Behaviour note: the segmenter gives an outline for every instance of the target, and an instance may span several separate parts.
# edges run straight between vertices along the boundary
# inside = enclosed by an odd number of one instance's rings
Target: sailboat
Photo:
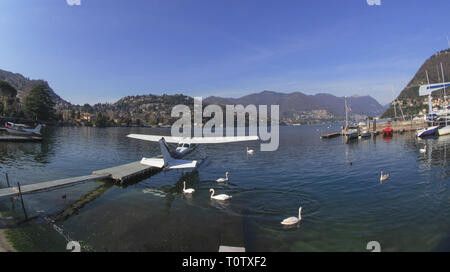
[[[441,137],[441,135],[446,135],[450,134],[450,125],[448,124],[449,112],[450,114],[449,108],[447,104],[446,88],[445,84],[444,73],[442,63],[440,63],[441,67],[442,78],[444,86],[444,103],[445,109],[443,110],[443,114],[445,114],[444,121],[445,119],[445,123],[444,126],[443,126],[438,129],[438,133]]]
[[[426,74],[428,83],[427,85],[421,85],[419,88],[419,95],[422,96],[428,95],[428,107],[429,105],[428,114],[431,122],[431,126],[421,129],[417,130],[416,132],[416,136],[419,137],[424,137],[434,135],[438,133],[439,127],[440,126],[433,125],[434,118],[432,116],[437,115],[433,112],[432,107],[432,99],[431,95],[433,91],[444,89],[444,91],[446,87],[450,87],[450,83],[444,83],[446,82],[435,84],[430,84],[429,81],[428,73],[426,70]],[[442,131],[443,133],[448,129],[446,129]],[[445,95],[445,91],[444,96],[446,99]]]
[[[342,129],[342,135],[346,137],[347,141],[353,139],[357,139],[359,135],[359,126],[355,125],[349,125],[348,118],[348,114],[351,110],[351,109],[348,105],[345,96],[345,103],[346,119],[346,123],[344,127]]]

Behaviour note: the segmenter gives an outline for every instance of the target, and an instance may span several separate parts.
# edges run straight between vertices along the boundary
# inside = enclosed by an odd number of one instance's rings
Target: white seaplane
[[[15,135],[28,136],[42,136],[40,132],[42,125],[38,125],[34,128],[32,128],[26,125],[22,124],[18,124],[10,122],[6,122],[4,128],[9,134]]]
[[[255,141],[259,140],[259,136],[246,136],[224,137],[197,137],[189,138],[154,135],[134,134],[130,134],[126,137],[154,142],[159,142],[162,155],[162,157],[146,158],[145,157],[141,159],[141,164],[142,164],[158,168],[171,169],[176,169],[193,168],[197,167],[197,160],[183,160],[182,158],[196,149],[198,144],[217,144],[250,141]],[[166,143],[172,143],[177,144],[177,148],[172,153]]]

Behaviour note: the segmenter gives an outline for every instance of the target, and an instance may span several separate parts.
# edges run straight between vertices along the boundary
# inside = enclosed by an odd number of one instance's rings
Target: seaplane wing
[[[179,143],[202,144],[212,144],[229,143],[236,142],[251,141],[255,141],[259,140],[259,136],[247,136],[225,137],[195,137],[191,138],[187,137],[186,138],[180,137],[176,137],[156,135],[132,134],[126,136],[128,137],[143,140],[149,141],[158,142],[163,138],[168,143]]]

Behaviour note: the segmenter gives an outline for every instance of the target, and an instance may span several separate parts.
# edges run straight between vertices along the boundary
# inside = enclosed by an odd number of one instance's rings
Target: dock
[[[321,138],[332,138],[336,137],[341,136],[341,133],[339,132],[333,132],[335,133],[330,133],[322,135]]]
[[[24,136],[6,135],[0,135],[0,141],[5,142],[37,142],[42,141],[42,137],[30,137]]]
[[[158,168],[154,168],[146,165],[140,164],[140,160],[136,162],[134,162],[114,167],[101,170],[93,171],[92,174],[101,176],[108,175],[112,180],[118,181],[122,183],[135,178],[138,176],[144,175],[150,172],[155,170],[159,170]]]
[[[397,121],[389,122],[391,128],[393,129],[394,133],[415,132],[416,130],[424,128],[428,126],[428,125],[425,121],[421,120],[407,120],[405,121]],[[360,131],[362,131],[364,127],[368,127],[372,135],[377,135],[382,134],[382,130],[386,127],[388,123],[387,122],[381,123],[376,123],[376,122],[369,125],[359,126],[360,127]]]
[[[121,182],[123,183],[161,170],[158,168],[153,168],[153,167],[140,164],[140,161],[135,162],[129,163],[106,169],[93,171],[90,175],[69,178],[26,185],[22,185],[21,188],[22,195],[27,194],[54,189],[62,187],[70,186],[85,182],[96,180],[103,180],[107,179]],[[6,197],[15,196],[19,195],[19,191],[18,187],[9,187],[11,188],[0,189],[0,199]]]
[[[88,176],[83,176],[71,178],[57,180],[26,185],[21,186],[21,190],[22,194],[28,194],[43,191],[80,183],[95,180],[100,180],[104,179],[109,178],[109,175],[86,175]],[[0,198],[15,196],[19,195],[18,187],[9,187],[11,188],[0,189]]]

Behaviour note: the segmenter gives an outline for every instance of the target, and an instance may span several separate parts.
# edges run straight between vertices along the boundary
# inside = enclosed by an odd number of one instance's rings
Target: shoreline
[[[12,245],[9,241],[5,232],[9,229],[0,229],[0,252],[16,252]]]

